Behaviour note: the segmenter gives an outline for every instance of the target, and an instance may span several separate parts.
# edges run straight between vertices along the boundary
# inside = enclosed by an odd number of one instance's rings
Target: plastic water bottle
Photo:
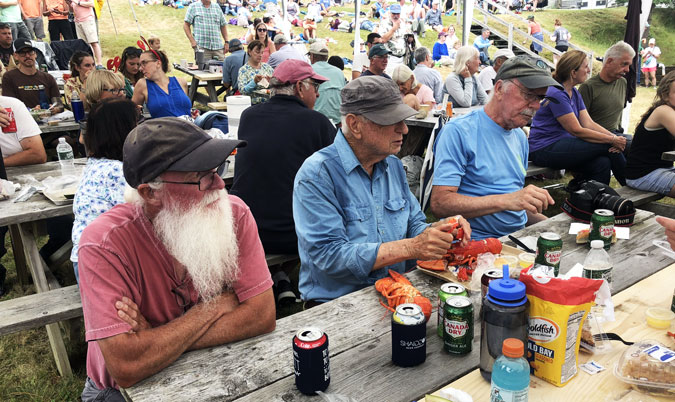
[[[58,144],[56,148],[57,153],[61,168],[62,174],[68,174],[74,170],[74,156],[72,147],[65,141],[65,138],[61,137]]]
[[[503,355],[498,358],[494,363],[492,371],[490,401],[518,402],[527,402],[529,389],[530,375],[530,368],[528,363],[523,356],[524,352],[524,345],[521,340],[513,338],[508,338],[503,342],[502,351]]]
[[[49,104],[49,100],[46,93],[45,88],[43,85],[39,85],[39,100],[40,108],[44,110],[48,110],[50,105]]]
[[[613,265],[607,252],[604,248],[604,244],[603,240],[593,240],[591,243],[591,249],[584,260],[583,277],[595,279],[605,279],[611,287],[612,285],[612,275]]]
[[[84,108],[82,100],[81,100],[77,91],[73,91],[71,99],[71,106],[75,121],[80,122],[84,117]]]

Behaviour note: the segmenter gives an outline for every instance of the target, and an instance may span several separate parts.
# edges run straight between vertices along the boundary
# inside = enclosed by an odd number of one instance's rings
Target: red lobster
[[[413,303],[420,306],[427,320],[429,319],[432,309],[432,305],[429,299],[425,297],[401,274],[393,270],[389,270],[390,277],[386,277],[378,280],[375,284],[376,290],[382,294],[387,299],[388,305],[385,305],[381,300],[380,302],[384,307],[393,312],[398,305],[406,303]]]
[[[417,265],[423,268],[436,271],[445,271],[448,265],[466,265],[466,267],[461,267],[457,275],[459,280],[466,281],[469,279],[469,274],[472,274],[474,269],[472,266],[476,260],[478,255],[487,252],[495,254],[501,253],[502,245],[498,239],[494,238],[486,238],[488,239],[470,241],[468,245],[464,247],[454,245],[448,249],[447,253],[444,258],[439,260],[423,261],[418,260]],[[458,238],[461,238],[458,233]]]

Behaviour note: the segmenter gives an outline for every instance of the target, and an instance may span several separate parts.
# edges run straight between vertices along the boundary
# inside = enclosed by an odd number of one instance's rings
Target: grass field
[[[66,342],[75,374],[70,380],[60,377],[56,370],[45,329],[41,328],[0,337],[0,401],[72,401],[78,399],[85,377],[86,348],[82,331]],[[575,11],[547,10],[536,14],[537,18],[547,29],[552,30],[552,21],[559,17],[572,34],[574,42],[601,55],[608,46],[623,38],[625,8],[603,10]],[[159,36],[162,40],[162,49],[168,53],[170,60],[193,59],[192,51],[182,29],[182,21],[185,11],[159,6],[135,7],[141,31],[146,38],[152,34]],[[118,33],[116,37],[107,4],[103,8],[100,23],[101,41],[105,59],[121,54],[125,47],[134,45],[139,38],[138,29],[128,2],[124,0],[114,0],[110,2]],[[671,47],[675,42],[675,9],[656,9],[652,21],[652,32],[663,52],[662,62],[671,65],[675,63],[675,54]],[[318,37],[330,37],[338,42],[328,44],[331,53],[351,58],[352,49],[348,43],[354,38],[352,34],[328,31],[325,21],[319,28]],[[31,286],[21,287],[17,283],[11,250],[0,262],[8,269],[7,287],[11,289],[1,300],[18,297],[35,292]],[[632,107],[630,130],[635,126],[639,117],[650,104],[654,95],[654,89],[638,88],[638,94]],[[66,263],[55,273],[64,285],[74,284],[71,264]],[[230,38],[243,36],[245,30],[241,28],[229,26]],[[422,39],[422,44],[430,48],[436,40],[431,33]],[[555,190],[553,194],[558,206],[566,194],[560,190]],[[283,315],[298,310],[296,306],[279,312]],[[444,17],[444,22],[456,24],[456,17]],[[558,213],[560,209],[550,208],[548,215]],[[442,73],[445,77],[451,70],[443,68]],[[354,11],[350,8],[340,8],[344,11]],[[368,32],[362,31],[364,40]],[[545,185],[548,181],[535,184]]]

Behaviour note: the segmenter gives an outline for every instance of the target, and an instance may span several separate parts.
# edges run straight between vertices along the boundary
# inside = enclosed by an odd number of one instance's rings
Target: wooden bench
[[[220,111],[227,111],[227,103],[225,102],[209,102],[207,105],[210,109]]]
[[[664,197],[663,195],[657,193],[644,191],[632,188],[627,186],[623,186],[614,190],[622,197],[632,201],[634,206],[636,207],[656,201]]]
[[[528,167],[526,175],[526,177],[530,177],[538,175],[552,173],[558,170],[546,167],[542,167],[535,165],[531,162],[528,162]]]
[[[286,262],[295,260],[299,260],[299,256],[297,255],[270,254],[266,254],[266,259],[268,266],[273,266],[282,264]]]
[[[0,302],[0,335],[4,335],[50,324],[82,316],[82,305],[79,290],[77,284],[66,287]]]

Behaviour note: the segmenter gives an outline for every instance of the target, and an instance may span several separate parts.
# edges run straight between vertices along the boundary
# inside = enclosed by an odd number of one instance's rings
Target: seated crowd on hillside
[[[72,53],[63,102],[55,79],[35,67],[39,46],[24,37],[15,39],[2,82],[0,126],[8,127],[12,108],[17,134],[0,136],[5,167],[46,163],[47,157],[40,130],[27,109],[43,108],[57,114],[82,99],[86,112],[86,128],[78,137],[87,160],[73,204],[73,216],[48,220],[49,241],[43,250],[46,255],[72,238],[71,258],[81,294],[87,341],[87,378],[82,395],[82,401],[123,401],[119,388],[131,386],[168,366],[186,351],[229,343],[275,330],[275,305],[302,300],[304,309],[311,308],[371,285],[391,271],[406,272],[419,260],[441,259],[454,241],[501,237],[547,218],[542,212],[555,203],[548,191],[524,182],[529,163],[573,172],[575,180],[591,179],[608,184],[612,176],[622,185],[675,197],[675,168],[661,158],[661,152],[675,149],[675,71],[661,78],[654,102],[642,117],[632,136],[622,132],[621,117],[627,86],[625,76],[637,52],[621,40],[606,50],[601,71],[592,78],[586,54],[572,49],[562,54],[553,73],[540,59],[503,49],[491,52],[490,30],[484,30],[472,45],[460,46],[453,27],[442,26],[438,0],[374,4],[372,16],[379,19],[378,32],[369,33],[348,80],[325,40],[314,39],[305,53],[272,20],[256,22],[244,38],[228,38],[225,15],[251,16],[239,10],[275,5],[201,0],[190,4],[185,17],[184,33],[197,53],[223,61],[223,84],[229,94],[250,95],[251,105],[240,114],[237,139],[216,130],[202,130],[183,78],[170,76],[171,62],[154,37],[142,49],[131,46],[122,51],[118,72],[96,68],[101,59],[94,47]],[[425,105],[442,109],[445,96],[457,108],[475,107],[463,116],[449,119],[436,135],[430,210],[438,220],[431,224],[409,186],[399,153],[408,130],[407,122]],[[293,25],[310,35],[307,22],[335,16],[331,2],[310,0],[304,23],[295,4]],[[299,256],[299,283],[290,282],[297,259],[268,268],[265,254]],[[235,154],[233,185],[225,190],[226,159]],[[432,50],[417,44],[417,37],[428,32],[439,36]],[[210,12],[217,16],[207,25],[194,14]],[[454,67],[444,81],[438,65]],[[453,230],[450,219],[458,221],[464,236]],[[0,26],[0,41],[12,28]]]

